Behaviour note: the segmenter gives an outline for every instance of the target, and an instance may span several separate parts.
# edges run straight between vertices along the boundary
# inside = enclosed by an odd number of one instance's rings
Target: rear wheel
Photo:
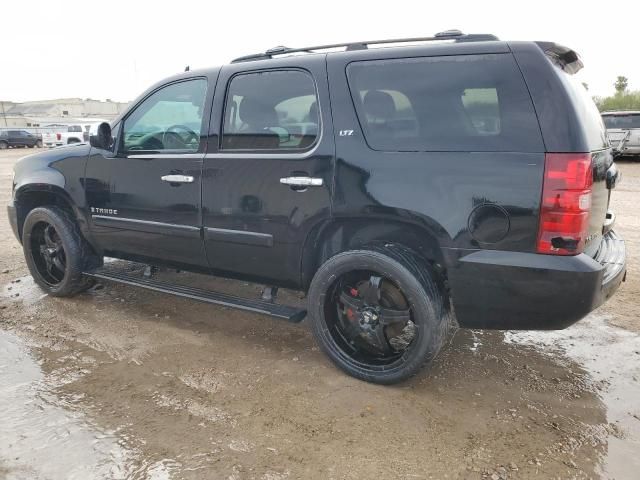
[[[83,276],[83,272],[88,268],[98,265],[100,261],[81,234],[76,224],[69,214],[60,208],[54,206],[34,208],[26,217],[23,229],[23,248],[27,264],[34,281],[45,291],[54,296],[71,296],[91,287],[92,281]]]
[[[354,377],[375,383],[390,384],[404,380],[417,373],[422,366],[434,358],[443,344],[449,324],[449,313],[442,294],[428,265],[407,249],[396,244],[366,250],[349,251],[336,255],[323,264],[314,277],[308,296],[312,322],[312,330],[318,344],[337,366]]]
[[[8,144],[5,142],[0,142],[0,150],[3,150],[8,148]]]
[[[43,144],[41,140],[38,140],[35,145],[38,148],[42,148],[43,146]]]

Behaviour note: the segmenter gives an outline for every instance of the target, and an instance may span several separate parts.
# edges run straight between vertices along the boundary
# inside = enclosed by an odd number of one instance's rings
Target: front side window
[[[347,75],[358,118],[368,144],[372,149],[386,151],[543,151],[543,146],[540,131],[530,97],[514,59],[509,55],[491,54],[397,59],[353,62],[347,68]]]
[[[284,70],[243,74],[233,77],[229,85],[225,106],[225,114],[221,148],[229,150],[295,150],[306,149],[314,143],[319,133],[319,114],[317,97],[314,82],[309,74],[295,70]]]
[[[138,151],[169,151],[180,153],[197,152],[200,144],[200,137],[207,83],[206,79],[195,79],[168,85],[155,92],[145,99],[126,119],[123,126],[123,144],[125,152]]]

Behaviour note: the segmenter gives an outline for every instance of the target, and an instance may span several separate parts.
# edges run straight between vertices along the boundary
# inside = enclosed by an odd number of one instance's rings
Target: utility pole
[[[8,123],[7,121],[6,114],[4,106],[4,102],[0,102],[0,105],[2,109],[2,113],[5,125],[5,127],[8,127]]]

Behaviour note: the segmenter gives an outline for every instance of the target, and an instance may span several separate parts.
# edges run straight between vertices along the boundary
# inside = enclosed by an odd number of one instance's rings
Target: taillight
[[[56,136],[57,140],[61,140],[61,133],[56,133]]]
[[[591,204],[591,189],[593,182],[593,174],[591,153],[546,153],[545,158],[545,166],[537,246],[537,251],[544,254],[565,255],[574,255],[582,253],[589,228],[589,215]]]

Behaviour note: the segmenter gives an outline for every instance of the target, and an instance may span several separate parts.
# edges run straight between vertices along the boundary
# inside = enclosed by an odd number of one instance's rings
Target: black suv
[[[0,130],[0,149],[6,149],[10,147],[28,147],[33,148],[35,147],[42,148],[42,137],[39,135],[35,135],[24,130]]]
[[[294,49],[279,47],[220,67],[182,73],[152,86],[110,125],[103,123],[88,144],[69,146],[27,157],[16,163],[9,217],[35,281],[50,295],[69,296],[89,287],[96,277],[298,321],[308,312],[274,302],[275,287],[306,291],[313,334],[320,346],[339,367],[361,379],[388,384],[407,378],[437,354],[454,319],[462,327],[500,329],[560,329],[574,323],[609,298],[623,280],[626,268],[624,243],[612,230],[615,217],[608,209],[610,193],[619,178],[602,121],[589,95],[573,75],[583,66],[575,51],[550,42],[503,42],[490,35],[466,35],[453,30],[430,38],[365,42]],[[242,298],[159,280],[147,269],[139,274],[129,261],[267,284],[262,299]],[[127,260],[101,264],[104,256]],[[390,42],[413,45],[379,48]]]

